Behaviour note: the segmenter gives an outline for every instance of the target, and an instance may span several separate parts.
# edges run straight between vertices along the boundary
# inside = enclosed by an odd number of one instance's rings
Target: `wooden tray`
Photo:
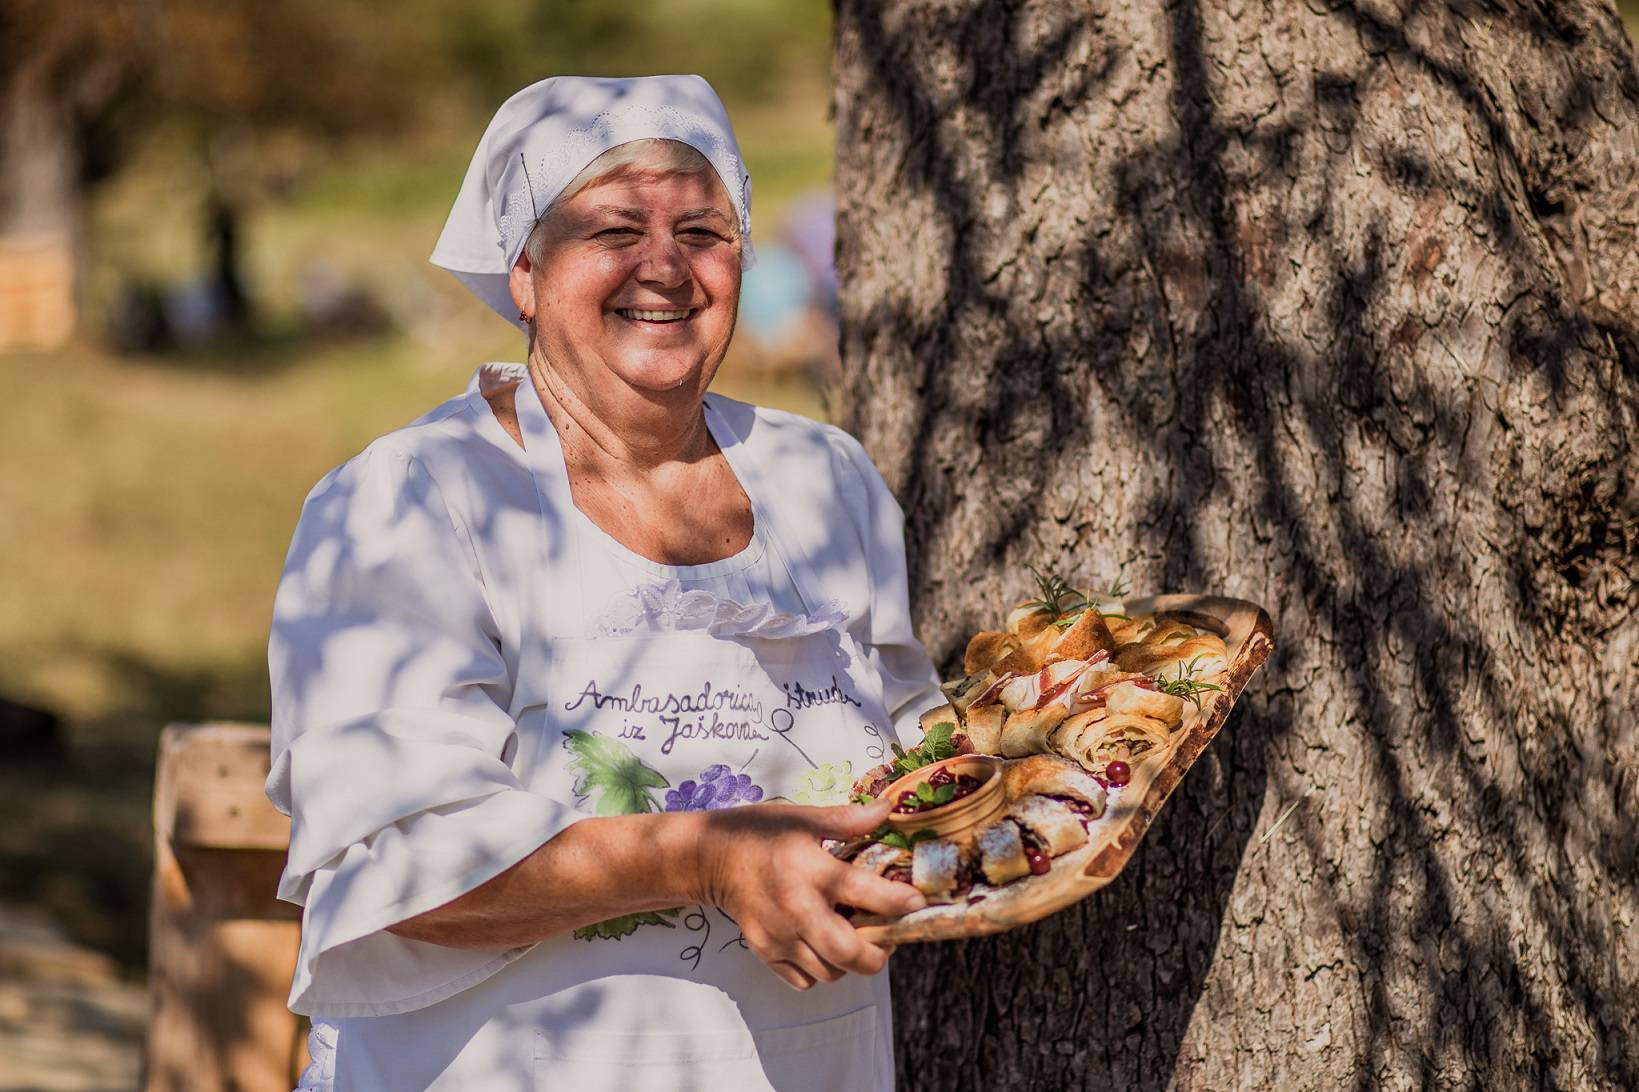
[[[1051,872],[1023,878],[998,889],[986,889],[982,900],[927,908],[897,919],[862,917],[853,919],[864,940],[898,944],[993,934],[1031,923],[1076,903],[1110,883],[1124,867],[1164,802],[1220,729],[1245,685],[1273,648],[1274,630],[1268,615],[1257,605],[1241,600],[1213,596],[1167,595],[1127,601],[1126,608],[1133,614],[1165,612],[1193,615],[1184,620],[1218,633],[1225,641],[1229,668],[1221,683],[1226,689],[1203,699],[1200,709],[1191,708],[1163,751],[1137,764],[1130,784],[1111,792],[1106,814],[1089,827],[1089,844],[1053,859]]]

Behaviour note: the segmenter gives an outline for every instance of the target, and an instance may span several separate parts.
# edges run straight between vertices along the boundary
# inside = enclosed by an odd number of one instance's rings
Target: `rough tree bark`
[[[834,67],[845,420],[862,435],[907,509],[914,596],[923,637],[950,668],[966,635],[1027,591],[1026,562],[1107,581],[1124,559],[1137,590],[1216,590],[1265,603],[1278,623],[1278,651],[1116,884],[1077,909],[1003,938],[902,950],[895,960],[900,1074],[905,1088],[1120,1088],[1639,1087],[1639,844],[1632,815],[1639,772],[1639,466],[1639,68],[1610,0],[1306,1],[839,0]]]

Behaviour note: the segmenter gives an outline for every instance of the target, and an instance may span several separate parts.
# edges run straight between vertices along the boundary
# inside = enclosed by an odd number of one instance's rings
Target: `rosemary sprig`
[[[1123,561],[1118,568],[1118,572],[1116,577],[1102,594],[1102,598],[1117,600],[1122,600],[1131,589],[1125,578],[1125,570],[1127,563]]]
[[[1197,680],[1193,677],[1197,672],[1199,661],[1203,658],[1198,656],[1186,664],[1179,664],[1178,674],[1175,678],[1167,679],[1164,670],[1153,677],[1157,688],[1163,692],[1192,702],[1198,709],[1201,705],[1201,695],[1210,692],[1221,692],[1224,688],[1220,685]]]
[[[1097,605],[1113,601],[1118,603],[1132,590],[1125,577],[1127,562],[1119,565],[1117,576],[1104,591],[1098,592],[1090,587],[1084,590],[1073,588],[1056,576],[1044,576],[1032,568],[1044,597],[1029,602],[1041,609],[1050,610],[1058,615],[1053,624],[1063,630],[1074,624],[1085,611]],[[1129,617],[1123,612],[1108,612],[1100,610],[1101,617],[1125,619]],[[1057,605],[1049,604],[1053,592],[1058,594]]]
[[[1036,582],[1041,597],[1027,601],[1027,605],[1052,614],[1057,618],[1064,615],[1068,611],[1085,609],[1088,597],[1054,573],[1044,574],[1031,565],[1030,570]]]

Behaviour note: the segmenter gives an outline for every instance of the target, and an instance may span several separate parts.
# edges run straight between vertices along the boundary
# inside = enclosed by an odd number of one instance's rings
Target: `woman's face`
[[[680,173],[630,170],[589,185],[559,207],[541,229],[544,235],[538,266],[522,257],[512,276],[513,295],[535,318],[536,342],[554,368],[589,391],[613,377],[642,392],[688,391],[703,393],[728,349],[736,318],[741,272],[733,209],[715,172]]]

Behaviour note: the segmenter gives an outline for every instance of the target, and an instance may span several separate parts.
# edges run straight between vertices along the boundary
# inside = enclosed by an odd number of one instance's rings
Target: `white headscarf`
[[[509,286],[510,273],[537,218],[585,167],[607,150],[635,140],[661,138],[679,141],[701,152],[717,172],[737,214],[743,246],[742,267],[750,268],[753,257],[750,240],[750,179],[723,104],[709,84],[696,74],[629,78],[554,77],[532,84],[510,97],[495,114],[478,145],[458,195],[430,262],[450,271],[483,302],[522,329]]]

